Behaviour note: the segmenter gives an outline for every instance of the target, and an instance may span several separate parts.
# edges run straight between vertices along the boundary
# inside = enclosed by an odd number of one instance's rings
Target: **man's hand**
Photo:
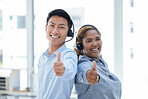
[[[55,63],[53,64],[53,68],[56,76],[62,76],[64,73],[64,69],[63,62],[60,61],[60,52],[58,52],[57,55],[57,59]]]
[[[99,76],[97,72],[96,63],[96,61],[93,61],[93,67],[89,70],[86,72],[86,76],[89,84],[93,85],[94,84],[99,80],[99,78],[98,80]]]

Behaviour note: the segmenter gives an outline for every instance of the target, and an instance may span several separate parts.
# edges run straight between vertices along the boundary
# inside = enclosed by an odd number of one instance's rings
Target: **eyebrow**
[[[94,38],[88,38],[85,40],[92,40]],[[102,37],[98,36],[94,39],[98,38],[101,39],[101,38]]]
[[[51,24],[57,25],[53,22],[51,21],[48,23],[53,23]],[[58,25],[62,25],[66,26],[66,25],[62,23]]]
[[[53,22],[48,22],[54,24],[55,26],[55,23]]]
[[[96,38],[101,38],[101,36],[97,36]],[[89,39],[93,39],[91,38],[86,38]]]
[[[91,38],[87,38],[86,40],[93,39]]]

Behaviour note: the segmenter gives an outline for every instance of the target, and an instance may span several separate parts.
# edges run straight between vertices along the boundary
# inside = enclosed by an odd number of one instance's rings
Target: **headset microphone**
[[[81,51],[77,48],[78,51],[82,54],[88,55],[89,56],[91,54],[85,53]]]
[[[72,36],[72,38],[66,41],[61,42],[64,43],[71,41],[73,38]]]

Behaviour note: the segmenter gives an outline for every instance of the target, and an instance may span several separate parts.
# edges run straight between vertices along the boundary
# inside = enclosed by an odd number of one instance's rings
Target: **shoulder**
[[[61,53],[63,55],[68,55],[73,56],[71,55],[77,56],[76,52],[73,50],[69,48],[65,48]]]
[[[78,69],[81,69],[79,70],[86,68],[91,68],[92,66],[92,61],[88,58],[86,56],[80,55],[78,62]]]
[[[86,56],[82,55],[79,56],[78,64],[85,63],[83,62],[88,63],[92,61],[90,61],[91,59]]]
[[[38,64],[39,64],[47,60],[48,52],[48,48],[46,51],[41,54],[38,60]]]
[[[48,54],[46,50],[45,52],[40,55],[39,60],[39,61],[44,60],[45,60],[45,59],[46,54]]]
[[[46,62],[46,59],[43,55],[43,53],[39,58],[38,63],[38,67],[39,67]]]

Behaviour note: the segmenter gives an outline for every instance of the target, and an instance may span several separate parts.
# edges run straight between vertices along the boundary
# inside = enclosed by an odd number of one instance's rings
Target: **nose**
[[[91,44],[94,46],[97,46],[97,41],[95,41]]]
[[[58,27],[56,27],[51,31],[55,34],[58,34],[59,32]]]

